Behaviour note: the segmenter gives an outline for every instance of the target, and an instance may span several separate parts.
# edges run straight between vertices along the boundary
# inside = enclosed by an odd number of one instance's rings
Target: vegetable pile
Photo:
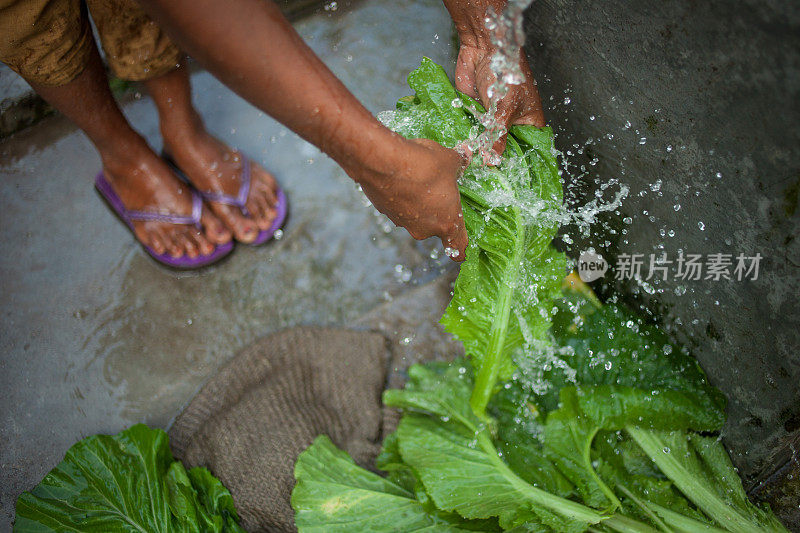
[[[206,468],[196,467],[187,471],[179,461],[174,460],[164,431],[138,424],[116,435],[94,435],[80,441],[69,449],[63,461],[46,476],[32,491],[23,493],[17,500],[14,532],[31,532],[91,531],[106,532],[142,532],[245,533],[238,523],[238,518],[230,492]]]
[[[573,291],[560,295],[566,259],[549,245],[557,229],[562,198],[551,129],[512,126],[502,164],[488,169],[474,159],[459,184],[470,245],[442,325],[465,345],[468,360],[412,366],[405,389],[385,391],[383,401],[403,412],[397,431],[387,437],[375,465],[386,477],[361,468],[322,435],[297,459],[292,503],[300,532],[413,531],[619,532],[786,531],[770,512],[750,503],[717,433],[724,422],[724,396],[708,384],[698,364],[660,332],[617,305],[600,306],[594,299]],[[479,132],[480,104],[453,89],[442,68],[427,59],[408,77],[415,96],[402,99],[394,113],[383,120],[407,137],[428,137],[450,148]]]

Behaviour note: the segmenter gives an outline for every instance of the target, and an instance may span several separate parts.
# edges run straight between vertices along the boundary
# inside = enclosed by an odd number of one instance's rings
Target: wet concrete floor
[[[289,325],[374,323],[376,314],[392,317],[390,301],[431,298],[431,290],[409,293],[412,284],[437,278],[447,260],[430,258],[441,248],[433,240],[417,243],[374,210],[343,172],[316,149],[230,92],[205,71],[193,74],[194,99],[210,130],[263,164],[279,178],[291,201],[291,217],[282,239],[260,248],[240,246],[226,262],[198,273],[174,273],[154,264],[98,198],[90,185],[100,160],[86,137],[64,119],[56,116],[0,143],[0,532],[10,529],[16,495],[34,486],[76,440],[94,433],[114,433],[138,421],[165,428],[205,380],[235,352],[258,337]],[[408,93],[405,76],[425,54],[440,63],[452,64],[451,23],[439,0],[378,0],[335,11],[323,11],[295,23],[299,32],[329,66],[373,113],[392,107],[396,99]],[[130,121],[157,149],[160,145],[155,110],[145,95],[123,107]],[[380,327],[408,345],[409,335],[378,319]],[[402,309],[414,309],[413,302],[404,301]]]

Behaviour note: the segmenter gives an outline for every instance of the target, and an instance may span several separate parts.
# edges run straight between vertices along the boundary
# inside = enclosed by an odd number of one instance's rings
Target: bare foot
[[[102,154],[104,175],[127,209],[175,215],[187,215],[192,213],[192,197],[190,189],[177,178],[170,167],[148,148],[131,148],[123,155]],[[192,258],[212,253],[216,245],[228,243],[233,235],[220,220],[206,207],[202,213],[200,230],[191,225],[148,221],[133,221],[135,235],[142,244],[151,248],[158,254],[168,253],[175,258],[186,256]]]
[[[203,129],[199,129],[174,139],[164,134],[164,147],[180,169],[186,174],[197,189],[204,192],[214,192],[236,197],[240,190],[243,167],[243,156],[209,134]],[[207,200],[209,206],[238,241],[245,243],[253,242],[260,232],[269,228],[276,215],[277,193],[277,183],[272,175],[256,163],[251,163],[251,186],[245,205],[247,213],[243,213],[239,207]]]

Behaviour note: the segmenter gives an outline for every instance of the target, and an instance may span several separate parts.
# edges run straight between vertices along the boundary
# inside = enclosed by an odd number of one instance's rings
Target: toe
[[[248,207],[256,216],[256,221],[260,229],[264,230],[268,229],[271,225],[276,213],[275,208],[277,204],[277,197],[274,188],[275,183],[269,174],[262,170],[260,170],[258,179],[254,180],[248,202]]]
[[[258,234],[258,229],[255,221],[243,215],[237,206],[218,205],[215,211],[226,226],[232,231],[235,239],[246,244],[254,241]]]
[[[200,254],[206,256],[211,254],[214,250],[215,246],[200,232],[194,232],[192,235],[196,246]]]
[[[170,243],[169,237],[165,236],[159,225],[152,223],[146,223],[140,222],[135,224],[135,228],[134,232],[137,239],[141,244],[151,249],[157,254],[163,254],[168,250]]]
[[[255,221],[260,230],[265,230],[269,228],[274,217],[273,209],[269,206],[265,197],[260,191],[254,191],[248,203],[248,208],[253,215],[254,215]]]
[[[167,250],[170,255],[171,256],[176,259],[182,257],[184,254],[184,247],[180,235],[176,234],[169,235],[169,240],[167,243]]]
[[[199,254],[198,247],[194,239],[191,231],[185,231],[181,237],[181,240],[183,245],[183,249],[188,257],[192,259],[196,258]]]
[[[209,209],[204,209],[201,219],[201,224],[204,230],[205,238],[210,242],[216,244],[225,244],[231,241],[233,234],[219,218]]]
[[[253,181],[260,186],[259,188],[266,199],[269,206],[274,207],[277,203],[277,194],[278,186],[274,176],[259,166],[255,164],[253,174],[256,179]]]
[[[161,232],[155,232],[151,234],[149,241],[149,245],[152,249],[157,255],[161,255],[165,253],[167,249],[164,243],[165,241],[163,236]]]

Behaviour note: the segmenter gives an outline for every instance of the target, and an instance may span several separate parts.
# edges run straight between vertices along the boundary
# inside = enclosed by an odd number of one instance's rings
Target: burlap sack
[[[380,396],[385,386],[389,354],[385,338],[377,333],[318,327],[297,327],[276,333],[256,342],[237,355],[207,383],[176,420],[169,432],[173,453],[189,467],[206,465],[231,491],[245,529],[254,532],[274,532],[295,531],[289,499],[294,484],[293,469],[297,456],[320,434],[326,434],[363,466],[370,468],[382,440]]]

